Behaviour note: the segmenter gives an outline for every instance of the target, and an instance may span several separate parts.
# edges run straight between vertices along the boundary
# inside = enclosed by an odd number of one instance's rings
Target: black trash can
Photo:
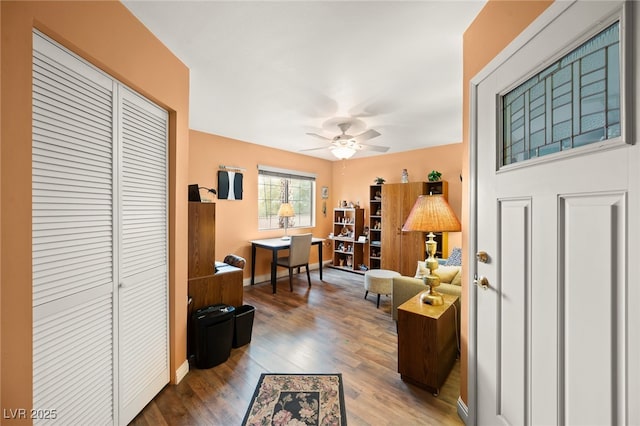
[[[235,307],[223,304],[218,304],[199,309],[192,314],[192,320],[195,360],[195,364],[197,368],[205,369],[218,365],[224,362],[229,358],[233,340],[234,322],[234,315]]]
[[[235,310],[235,323],[233,339],[233,348],[237,348],[248,344],[251,340],[252,328],[255,312],[255,307],[248,305],[242,305]]]

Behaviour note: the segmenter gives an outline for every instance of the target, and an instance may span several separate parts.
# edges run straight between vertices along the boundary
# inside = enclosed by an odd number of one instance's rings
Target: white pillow
[[[442,283],[451,283],[459,272],[461,268],[458,266],[439,266],[434,272],[435,275],[439,276]]]
[[[452,283],[456,276],[460,271],[460,266],[447,266],[441,265],[433,272],[440,277],[442,283]],[[415,278],[421,278],[425,276],[429,275],[429,270],[426,266],[426,261],[417,261],[417,268]]]
[[[460,270],[451,282],[452,286],[453,285],[461,286],[461,272]]]
[[[417,269],[415,274],[415,278],[421,278],[425,276],[429,275],[429,271],[427,267],[426,266],[426,262],[424,261],[417,261]]]

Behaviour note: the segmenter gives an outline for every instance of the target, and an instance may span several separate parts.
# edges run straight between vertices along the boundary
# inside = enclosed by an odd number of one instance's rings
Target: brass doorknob
[[[489,259],[489,257],[487,253],[483,251],[479,251],[476,255],[477,260],[482,263],[488,263]]]
[[[473,281],[476,286],[480,287],[484,290],[487,290],[489,287],[489,282],[487,278],[483,276],[481,276],[479,277]]]

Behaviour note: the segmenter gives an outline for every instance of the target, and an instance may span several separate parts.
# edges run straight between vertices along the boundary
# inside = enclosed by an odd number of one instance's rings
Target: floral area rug
[[[347,425],[341,373],[336,374],[311,374],[307,375],[293,374],[262,374],[244,418],[242,425],[274,425],[278,426],[329,425]]]

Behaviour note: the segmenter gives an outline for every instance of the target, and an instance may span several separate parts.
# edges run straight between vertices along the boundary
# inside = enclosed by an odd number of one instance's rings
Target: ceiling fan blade
[[[353,138],[356,142],[360,142],[371,139],[377,137],[381,135],[380,133],[373,129],[370,129],[366,131],[365,132],[353,137]]]
[[[328,149],[328,146],[323,146],[321,147],[311,148],[299,150],[299,152],[303,152],[314,151],[324,150]]]
[[[379,152],[385,152],[389,150],[390,149],[389,147],[372,145],[360,144],[362,150],[374,151]]]
[[[331,141],[334,139],[330,138],[314,133],[305,133],[308,135],[316,137],[324,140]]]

